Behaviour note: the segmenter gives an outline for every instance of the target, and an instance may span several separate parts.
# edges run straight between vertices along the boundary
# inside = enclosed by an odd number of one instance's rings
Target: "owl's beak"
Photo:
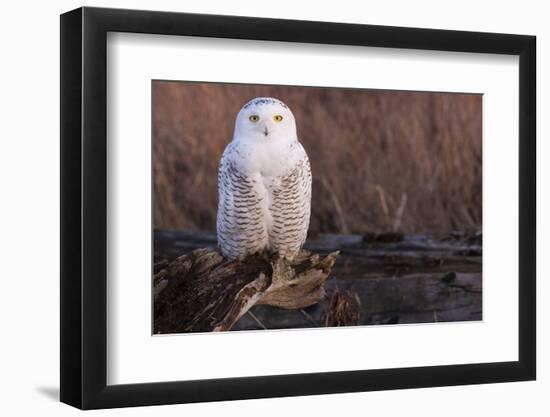
[[[265,125],[264,130],[263,132],[265,136],[268,136],[269,132],[267,126],[266,127]]]

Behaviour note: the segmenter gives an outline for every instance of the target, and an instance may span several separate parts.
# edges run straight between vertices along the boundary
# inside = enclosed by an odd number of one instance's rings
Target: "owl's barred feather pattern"
[[[246,104],[238,115],[234,139],[226,148],[221,160],[218,178],[219,198],[217,221],[218,242],[223,255],[231,260],[264,250],[275,252],[289,259],[299,252],[305,241],[309,224],[311,199],[311,171],[307,154],[297,139],[294,119],[288,107],[276,99],[266,98],[258,98]],[[254,126],[248,119],[251,114],[258,116],[259,124]],[[279,116],[284,114],[282,123],[272,123],[273,115]]]
[[[309,161],[304,151],[304,158],[300,160],[294,168],[285,176],[280,181],[280,187],[274,187],[271,191],[272,196],[271,211],[273,219],[269,236],[271,247],[282,255],[295,254],[300,250],[304,243],[306,238],[310,215],[311,187],[311,171]]]
[[[256,185],[252,179],[238,172],[235,166],[231,161],[232,149],[231,143],[223,156],[220,164],[219,179],[219,193],[220,203],[218,211],[217,231],[219,243],[225,256],[231,258],[235,258],[241,255],[254,252],[267,244],[268,238],[267,230],[264,224],[262,207],[263,199],[255,190]]]

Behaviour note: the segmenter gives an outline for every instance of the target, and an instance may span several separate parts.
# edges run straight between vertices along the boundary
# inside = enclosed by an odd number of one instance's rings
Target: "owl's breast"
[[[249,174],[249,175],[260,174],[262,181],[268,186],[273,184],[274,179],[283,175],[296,163],[297,155],[294,148],[287,143],[261,143],[246,141],[234,143],[234,156],[240,170]]]
[[[267,193],[271,195],[274,192],[272,191],[281,187],[281,176],[271,175],[273,174],[263,171],[264,172],[260,171],[260,176],[262,183],[265,188]]]

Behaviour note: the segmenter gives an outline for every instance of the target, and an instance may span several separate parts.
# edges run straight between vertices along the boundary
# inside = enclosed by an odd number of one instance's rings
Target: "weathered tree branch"
[[[317,303],[325,297],[324,285],[339,253],[334,251],[323,258],[316,254],[303,250],[291,261],[267,254],[252,255],[243,260],[227,261],[217,252],[206,249],[198,249],[175,259],[170,263],[162,265],[154,277],[154,333],[169,333],[229,330],[254,305],[267,305],[287,309],[300,309]]]
[[[405,323],[416,323],[482,320],[482,233],[469,231],[437,235],[404,235],[400,233],[366,233],[362,235],[349,235],[311,234],[305,246],[306,250],[325,256],[336,250],[340,252],[324,285],[327,295],[323,300],[308,307],[297,309],[285,309],[257,303],[232,326],[231,330],[306,328],[324,326],[342,326]],[[206,231],[155,231],[155,273],[160,272],[183,253],[188,254],[199,248],[206,248],[213,253],[216,249],[216,234]],[[168,279],[154,288],[158,292],[167,285]],[[163,325],[163,333],[173,333],[169,326]],[[223,289],[229,284],[225,280]]]

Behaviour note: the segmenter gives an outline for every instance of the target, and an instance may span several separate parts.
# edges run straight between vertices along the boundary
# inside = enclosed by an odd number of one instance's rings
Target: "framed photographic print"
[[[145,11],[82,8],[61,15],[61,401],[85,409],[531,380],[536,376],[535,257],[535,102],[535,38],[531,36]]]

